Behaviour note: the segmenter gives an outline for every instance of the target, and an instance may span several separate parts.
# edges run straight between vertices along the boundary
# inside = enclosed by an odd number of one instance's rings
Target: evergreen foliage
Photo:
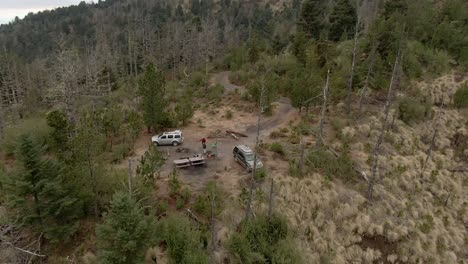
[[[205,264],[209,262],[206,251],[207,237],[204,231],[198,229],[187,217],[178,215],[172,215],[158,223],[158,234],[161,240],[165,242],[167,246],[170,259],[170,263],[185,264]]]
[[[355,8],[351,5],[349,0],[338,0],[335,5],[331,14],[330,13],[329,21],[330,19],[329,39],[333,41],[337,41],[343,38],[343,35],[347,39],[351,38],[354,34],[357,20],[357,14]]]
[[[468,84],[465,84],[458,89],[454,95],[454,103],[457,108],[468,108]]]
[[[300,30],[315,39],[319,39],[324,29],[325,23],[325,16],[324,12],[326,9],[326,1],[322,0],[305,0],[302,5],[302,7],[298,22],[297,23]]]
[[[401,120],[408,124],[423,120],[430,108],[429,109],[419,101],[410,97],[406,97],[401,99],[398,109],[399,117]]]
[[[276,263],[280,264],[293,263],[304,263],[299,249],[288,246],[293,244],[289,239],[290,232],[286,220],[278,215],[273,215],[269,217],[265,215],[258,215],[255,219],[248,221],[244,221],[240,224],[238,232],[232,235],[228,243],[228,247],[232,255],[241,263]]]
[[[145,72],[139,82],[139,94],[142,98],[141,102],[141,106],[144,112],[143,116],[146,126],[154,131],[162,126],[167,115],[165,111],[167,104],[165,97],[165,81],[163,76],[161,72],[157,70],[153,64],[149,64],[146,68]]]
[[[103,215],[103,223],[97,226],[96,230],[98,250],[98,256],[101,263],[117,264],[120,263],[124,264],[129,263],[143,263],[146,251],[151,246],[153,246],[155,226],[150,217],[144,214],[140,205],[127,193],[121,192],[117,192],[113,197],[110,206],[109,211]]]
[[[55,243],[68,241],[77,230],[78,226],[78,220],[82,215],[82,203],[78,198],[67,181],[67,175],[64,171],[63,166],[52,160],[43,158],[44,152],[42,146],[36,142],[29,136],[22,136],[19,140],[18,144],[17,157],[19,165],[16,171],[7,175],[4,183],[9,205],[16,209],[26,224],[32,225],[39,233],[44,232],[46,238]]]
[[[194,112],[192,104],[193,99],[188,96],[183,96],[179,101],[176,106],[175,109],[177,120],[181,122],[184,127],[186,125],[188,120],[193,116]]]
[[[151,183],[154,178],[154,174],[157,173],[159,174],[158,170],[161,168],[164,163],[165,159],[162,153],[158,149],[155,145],[150,145],[149,149],[147,150],[141,159],[140,164],[137,169],[137,173],[143,177]]]

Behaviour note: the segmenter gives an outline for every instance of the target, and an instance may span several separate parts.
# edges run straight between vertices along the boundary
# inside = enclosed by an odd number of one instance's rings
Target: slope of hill
[[[468,260],[468,180],[468,86],[467,65],[468,3],[463,0],[414,0],[358,1],[338,0],[270,1],[190,0],[184,1],[108,0],[40,13],[0,28],[0,121],[0,260],[12,263],[251,263],[370,263],[416,263],[465,264]],[[183,130],[184,142],[177,146],[155,146],[151,140],[152,136],[177,129]],[[196,156],[206,162],[206,166],[177,169],[172,161]],[[257,154],[233,157],[233,147],[246,144]],[[247,163],[261,159],[264,168],[251,173],[241,165],[243,157]]]

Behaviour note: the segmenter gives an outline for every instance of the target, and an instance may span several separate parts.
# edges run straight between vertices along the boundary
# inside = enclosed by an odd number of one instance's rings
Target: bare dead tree
[[[369,63],[367,72],[363,87],[360,92],[360,96],[358,112],[358,116],[361,116],[362,112],[362,110],[366,95],[367,92],[369,87],[370,77],[372,74],[375,61],[376,47],[378,46],[374,44],[372,48],[371,52],[369,56]]]
[[[304,160],[305,150],[305,146],[303,138],[302,131],[300,133],[300,151],[299,168],[299,174],[302,178],[303,175],[304,169]]]
[[[55,74],[55,86],[49,91],[53,94],[52,101],[54,103],[58,103],[64,105],[68,119],[73,123],[75,119],[74,117],[75,103],[82,94],[78,81],[80,72],[79,62],[79,58],[77,50],[72,50],[65,47],[65,43],[63,39],[58,40],[59,52],[56,58],[56,62],[54,66]]]
[[[133,171],[134,173],[133,166],[133,159],[131,158],[129,158],[128,163],[129,163],[128,168],[128,177],[129,193],[131,197],[133,194]]]
[[[270,219],[271,217],[273,212],[274,202],[274,181],[272,177],[271,182],[270,190],[269,201],[269,206],[268,215]]]
[[[389,117],[389,113],[393,102],[394,94],[395,89],[399,80],[400,71],[401,51],[401,47],[400,45],[395,61],[392,75],[388,91],[387,98],[384,108],[384,118],[382,122],[382,127],[378,138],[373,150],[372,157],[372,173],[368,183],[368,191],[367,189],[368,200],[372,200],[373,196],[374,186],[377,180],[377,170],[380,151],[381,144],[383,143],[384,136],[389,127],[389,123],[388,121]]]
[[[260,94],[259,110],[257,116],[257,126],[255,146],[254,153],[253,170],[252,171],[251,182],[246,210],[245,215],[245,220],[248,220],[250,216],[251,215],[253,198],[256,186],[256,183],[255,176],[257,172],[257,152],[259,144],[259,139],[261,128],[260,121],[261,123],[261,117],[264,111],[264,98],[266,90],[265,83],[265,75],[262,75],[261,79]]]
[[[351,70],[349,78],[348,89],[347,98],[346,109],[349,116],[351,114],[352,94],[353,86],[354,74],[356,62],[356,57],[358,42],[359,33],[360,21],[360,16],[358,16],[358,19],[355,26],[354,42],[353,49],[353,54],[352,59]]]
[[[437,136],[438,130],[438,124],[442,114],[442,109],[441,109],[434,120],[433,127],[433,133],[431,139],[430,145],[428,151],[427,151],[425,160],[422,166],[420,174],[420,178],[423,178],[429,159],[431,158],[432,152],[435,146],[435,141]]]
[[[214,253],[216,249],[216,241],[215,222],[215,210],[216,206],[215,202],[216,196],[216,181],[214,184],[214,188],[212,189],[211,200],[211,215],[210,219],[211,237],[211,246],[210,263],[214,264],[215,262],[215,258]]]
[[[322,146],[324,141],[323,139],[323,135],[324,121],[327,105],[328,96],[329,86],[330,73],[330,69],[328,69],[327,74],[326,82],[323,91],[323,98],[322,107],[319,124],[319,135],[316,144],[317,147],[321,147]]]

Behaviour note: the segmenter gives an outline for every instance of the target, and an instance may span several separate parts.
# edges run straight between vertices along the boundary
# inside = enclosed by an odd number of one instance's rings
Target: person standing
[[[203,154],[206,155],[206,146],[207,140],[204,138],[203,138],[199,141],[201,141],[203,149]]]

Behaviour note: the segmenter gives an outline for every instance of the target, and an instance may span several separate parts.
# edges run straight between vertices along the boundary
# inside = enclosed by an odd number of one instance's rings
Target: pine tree
[[[260,53],[258,39],[255,33],[254,33],[249,40],[248,45],[248,55],[249,61],[250,63],[254,63],[258,61],[260,57]]]
[[[339,41],[344,35],[348,40],[354,34],[357,17],[356,11],[354,7],[350,4],[349,0],[339,0],[334,7],[329,19],[330,21],[329,39],[333,41]]]
[[[46,119],[47,119],[47,123],[49,127],[53,128],[53,130],[50,134],[50,145],[52,149],[60,158],[64,158],[65,154],[70,148],[70,141],[69,137],[71,132],[72,127],[65,113],[57,110],[48,113]]]
[[[141,162],[137,169],[137,173],[147,180],[153,180],[154,178],[154,174],[159,171],[160,168],[164,165],[165,161],[165,159],[162,153],[156,146],[152,145],[151,144],[149,148],[142,157]]]
[[[182,125],[186,126],[187,121],[192,117],[194,113],[192,103],[193,100],[188,96],[183,96],[175,108],[175,112],[177,117],[177,120],[182,122]]]
[[[143,117],[145,123],[148,128],[154,131],[162,125],[167,116],[165,110],[167,102],[164,96],[165,94],[165,81],[163,76],[161,72],[157,70],[153,64],[149,64],[146,69],[143,78],[139,82],[139,94],[142,98],[141,102],[142,106],[144,112]]]
[[[305,33],[303,32],[297,32],[295,36],[294,37],[292,44],[292,52],[293,54],[301,64],[305,65],[306,63],[307,55],[307,51],[308,41]]]
[[[98,250],[98,255],[100,263],[107,264],[105,263],[114,264],[143,263],[146,250],[151,246],[153,235],[153,224],[150,218],[143,213],[140,205],[126,192],[119,192],[114,195],[108,212],[103,215],[103,224],[98,225],[96,229]]]
[[[40,232],[44,232],[45,236],[54,243],[67,241],[74,233],[77,229],[78,225],[78,220],[82,213],[82,203],[77,199],[70,186],[66,185],[64,169],[61,165],[51,160],[42,159],[44,154],[41,146],[33,141],[30,136],[22,136],[19,140],[17,158],[20,164],[17,173],[12,173],[6,176],[5,183],[5,189],[10,206],[16,208],[27,224],[31,225],[36,228]]]
[[[324,10],[326,10],[325,0],[305,0],[302,6],[301,12],[297,23],[300,30],[311,36],[315,39],[319,38],[323,29],[325,25],[325,21]]]

